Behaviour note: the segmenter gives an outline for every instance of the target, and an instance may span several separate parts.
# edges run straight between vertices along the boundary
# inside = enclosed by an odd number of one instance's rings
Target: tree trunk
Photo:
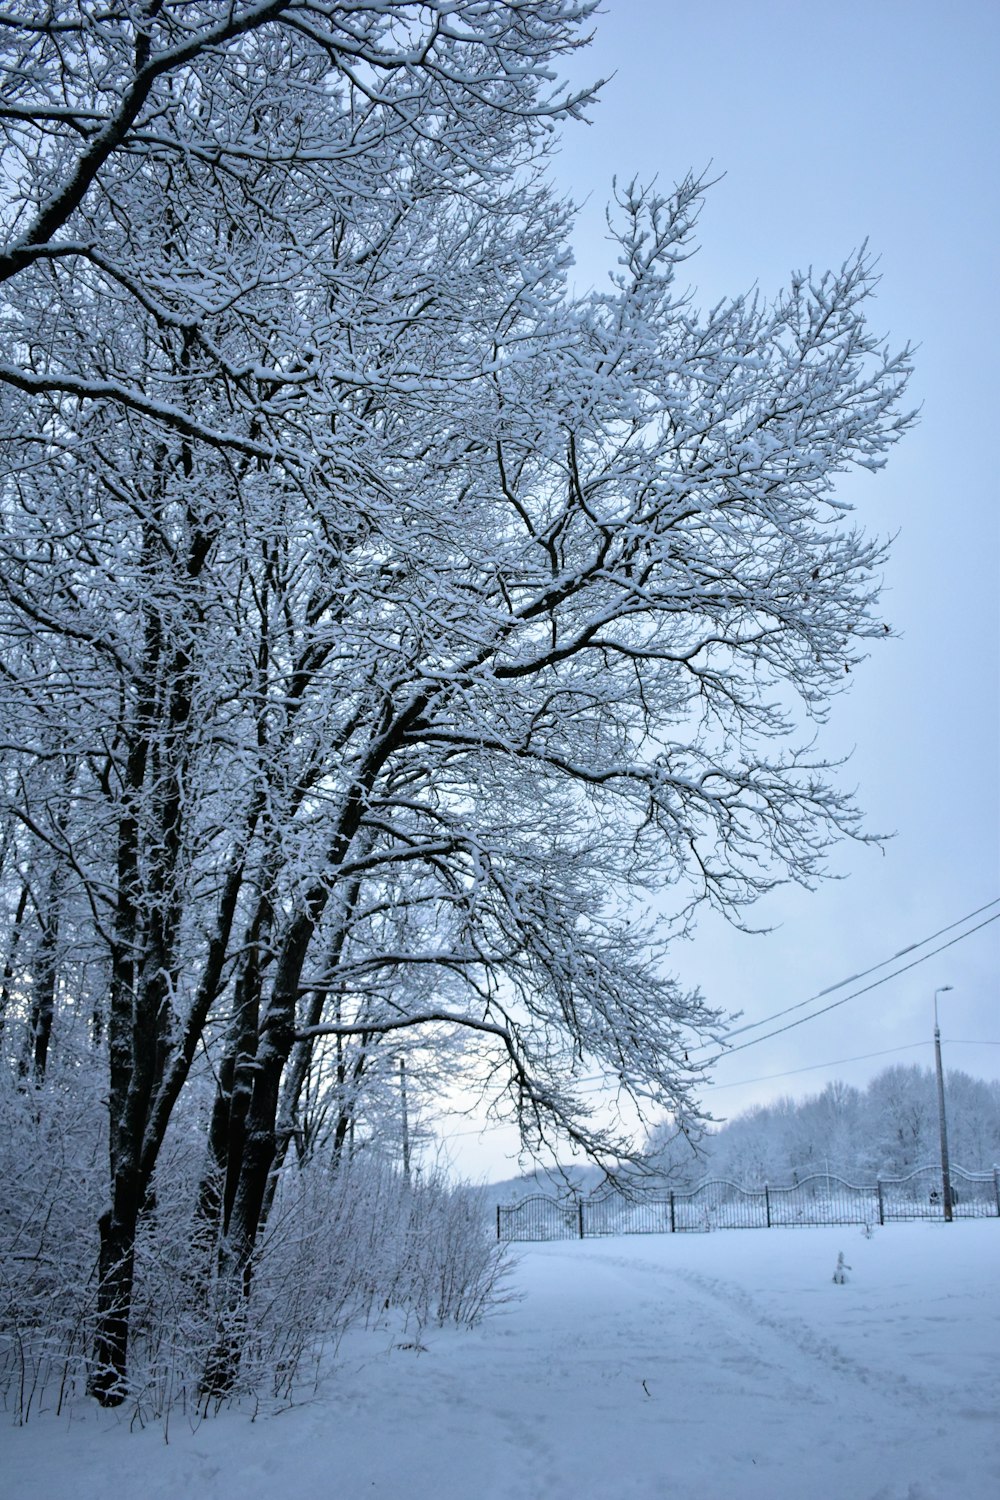
[[[21,1074],[26,1077],[30,1072],[36,1087],[44,1081],[54,1018],[57,971],[56,953],[60,922],[60,870],[55,866],[50,874],[41,921],[40,938],[33,962],[34,973],[28,1035],[21,1065]]]
[[[261,983],[257,946],[260,933],[252,932],[248,942],[247,959],[235,986],[233,1026],[228,1048],[219,1070],[219,1079],[209,1128],[208,1158],[199,1193],[198,1213],[203,1225],[214,1234],[221,1227],[223,1233],[227,1233],[238,1179],[246,1130],[246,1120],[252,1095]]]
[[[328,893],[322,889],[292,925],[279,958],[271,1000],[262,1018],[238,1173],[227,1230],[220,1249],[220,1282],[224,1294],[218,1338],[206,1364],[202,1385],[203,1393],[218,1397],[227,1394],[236,1379],[241,1353],[242,1310],[250,1291],[253,1255],[276,1154],[276,1128],[282,1075],[294,1042],[298,986],[305,954]]]
[[[2,1039],[10,1000],[11,986],[16,966],[16,957],[23,930],[25,912],[29,896],[29,886],[27,881],[23,881],[13,921],[2,978],[0,982],[0,1039]]]
[[[119,1172],[114,1185],[114,1207],[99,1220],[100,1242],[97,1318],[92,1367],[88,1385],[89,1392],[103,1407],[115,1407],[123,1402],[127,1394],[127,1359],[134,1274],[134,1248],[140,1208],[138,1173],[134,1170]]]

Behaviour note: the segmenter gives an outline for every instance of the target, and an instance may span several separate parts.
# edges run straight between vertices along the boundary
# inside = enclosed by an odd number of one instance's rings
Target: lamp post
[[[948,1148],[944,1092],[943,1074],[937,1004],[937,995],[951,990],[952,986],[945,984],[934,991],[934,1035],[940,1138],[941,1171],[942,1176],[944,1218],[947,1223],[953,1220],[953,1205]]]

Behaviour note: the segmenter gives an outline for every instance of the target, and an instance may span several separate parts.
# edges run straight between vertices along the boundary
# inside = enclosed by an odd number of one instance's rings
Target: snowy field
[[[359,1500],[371,1496],[418,1500],[923,1500],[995,1500],[1000,1494],[1000,1222],[889,1225],[867,1240],[858,1228],[747,1231],[558,1243],[518,1248],[513,1301],[473,1333],[434,1330],[353,1334],[317,1394],[285,1412],[255,1421],[233,1410],[194,1427],[182,1419],[130,1432],[128,1422],[90,1407],[0,1428],[0,1491],[6,1500],[285,1500]],[[840,1250],[851,1268],[847,1285],[833,1285],[832,1276]]]

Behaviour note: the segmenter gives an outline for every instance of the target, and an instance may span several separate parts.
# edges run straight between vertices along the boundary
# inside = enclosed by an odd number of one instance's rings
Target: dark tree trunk
[[[233,1025],[229,1044],[221,1065],[209,1130],[208,1159],[199,1194],[199,1216],[207,1230],[227,1232],[238,1180],[246,1131],[246,1121],[253,1089],[254,1065],[258,1029],[261,979],[255,937],[251,936],[247,959],[235,987]]]
[[[28,1037],[21,1070],[25,1076],[30,1072],[36,1086],[44,1082],[54,1018],[57,971],[57,949],[60,921],[60,882],[58,869],[54,869],[49,880],[44,910],[41,914],[41,935],[33,961],[34,975]]]
[[[113,1209],[101,1216],[99,1224],[100,1240],[97,1321],[93,1350],[93,1361],[88,1386],[90,1392],[105,1408],[120,1405],[127,1395],[127,1361],[134,1273],[134,1249],[140,1209],[138,1173],[120,1172],[115,1184]]]
[[[29,886],[25,880],[22,885],[13,921],[11,934],[0,987],[0,1038],[2,1038],[9,1006],[11,986],[16,967],[16,957],[23,930],[25,913],[29,895]]]
[[[252,1257],[264,1211],[271,1171],[277,1154],[276,1130],[282,1075],[294,1042],[298,987],[305,955],[327,894],[324,889],[292,925],[279,957],[272,995],[262,1019],[238,1172],[227,1229],[220,1250],[220,1283],[223,1289],[223,1309],[217,1342],[207,1362],[202,1387],[205,1394],[218,1397],[227,1394],[237,1377],[241,1351],[241,1310],[249,1293],[252,1271]]]
[[[328,905],[337,875],[361,827],[366,800],[386,760],[427,705],[420,695],[412,700],[403,716],[395,720],[387,703],[382,730],[370,749],[358,779],[347,798],[329,854],[326,876],[312,887],[285,933],[275,968],[270,999],[262,1014],[239,1173],[227,1231],[221,1243],[220,1280],[223,1290],[223,1312],[217,1344],[207,1362],[202,1387],[207,1395],[223,1396],[231,1389],[237,1375],[240,1355],[238,1332],[252,1277],[252,1260],[257,1238],[273,1200],[277,1171],[291,1135],[286,1122],[279,1128],[283,1076],[295,1043],[299,995],[306,955]],[[345,926],[358,892],[354,881],[345,892],[340,927]],[[301,1070],[294,1069],[296,1102],[312,1043],[307,1043]],[[339,953],[339,939],[335,939],[334,954]]]

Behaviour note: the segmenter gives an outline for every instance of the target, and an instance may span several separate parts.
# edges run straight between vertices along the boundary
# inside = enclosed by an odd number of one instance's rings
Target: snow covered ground
[[[255,1422],[232,1411],[192,1427],[183,1420],[130,1432],[126,1421],[87,1406],[59,1419],[44,1415],[21,1429],[0,1425],[0,1493],[12,1500],[285,1500],[361,1500],[368,1496],[420,1500],[807,1500],[995,1500],[1000,1494],[1000,1223],[889,1225],[867,1240],[858,1228],[815,1228],[564,1242],[519,1248],[512,1285],[520,1296],[473,1333],[434,1330],[351,1334],[316,1396],[297,1407]],[[845,1286],[831,1281],[839,1250],[851,1268]]]

